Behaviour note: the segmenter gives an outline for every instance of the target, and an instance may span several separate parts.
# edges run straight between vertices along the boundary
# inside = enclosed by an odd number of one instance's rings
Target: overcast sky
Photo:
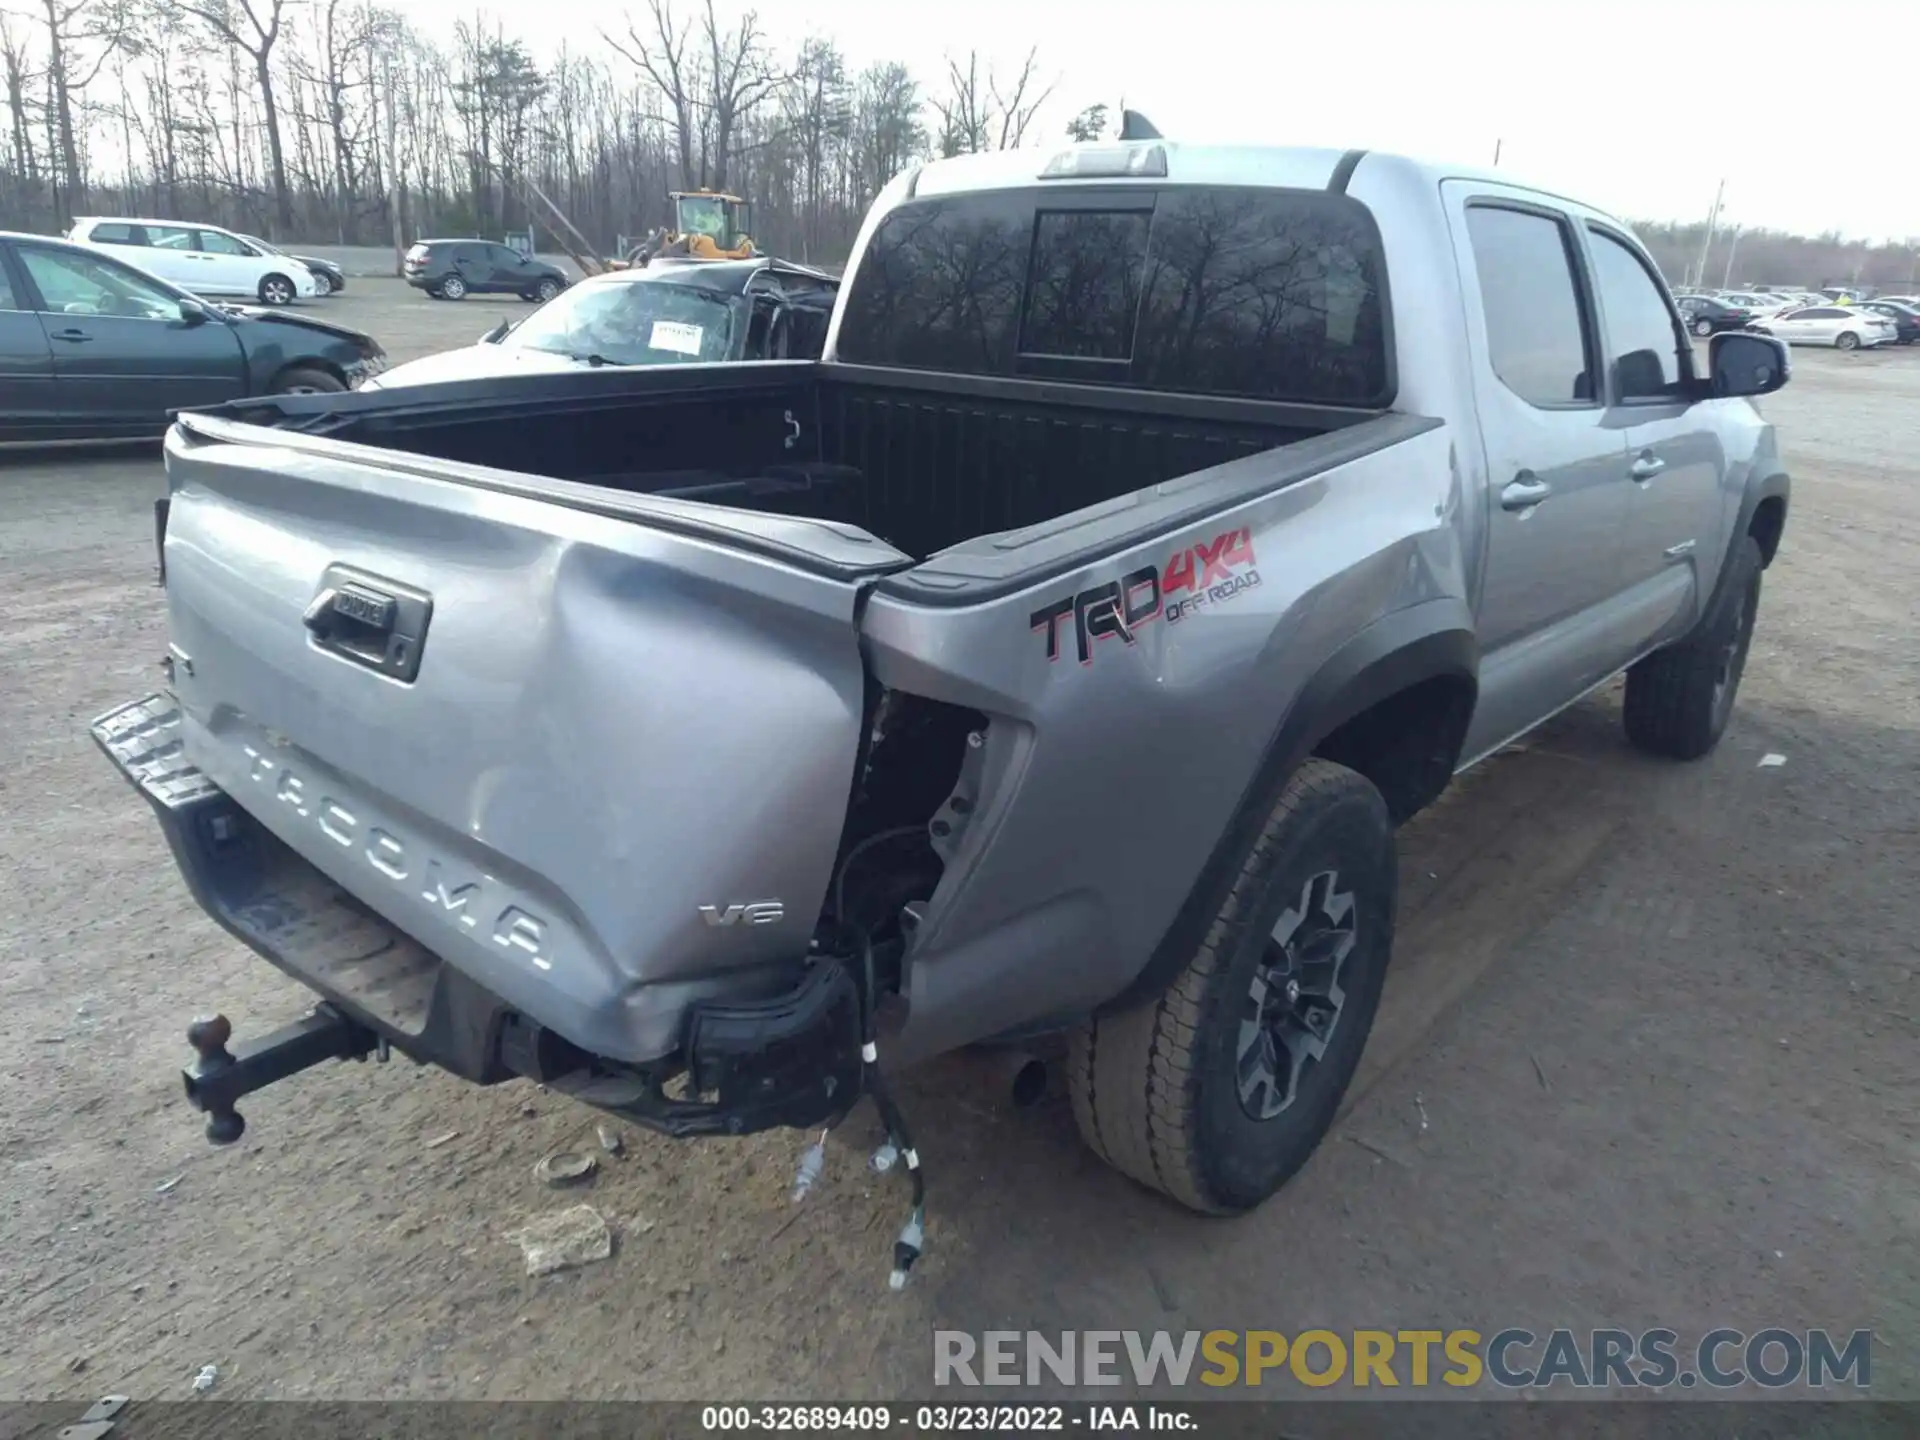
[[[1501,166],[1629,218],[1703,220],[1723,177],[1727,222],[1887,240],[1920,235],[1920,6],[1915,0],[1600,1],[1521,0],[1156,0],[757,0],[762,25],[787,49],[809,32],[832,36],[855,64],[899,58],[935,89],[948,57],[976,47],[1008,74],[1036,44],[1044,77],[1058,84],[1035,129],[1044,140],[1085,104],[1124,97],[1171,139],[1364,147],[1484,165],[1501,142]],[[596,42],[596,24],[619,30],[623,0],[557,0],[548,6],[489,6],[537,49]],[[470,0],[405,0],[416,22],[475,13]],[[678,0],[676,11],[691,18],[700,0]]]

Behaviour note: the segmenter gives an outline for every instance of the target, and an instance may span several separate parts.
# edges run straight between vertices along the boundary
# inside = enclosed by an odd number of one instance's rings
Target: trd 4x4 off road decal
[[[1118,579],[1069,595],[1036,610],[1029,620],[1033,630],[1044,630],[1047,660],[1059,659],[1061,624],[1071,621],[1077,659],[1083,664],[1091,664],[1095,640],[1114,637],[1131,647],[1138,627],[1158,617],[1173,624],[1201,609],[1218,605],[1261,583],[1247,528],[1220,533],[1213,541],[1182,548],[1163,567],[1145,566]]]

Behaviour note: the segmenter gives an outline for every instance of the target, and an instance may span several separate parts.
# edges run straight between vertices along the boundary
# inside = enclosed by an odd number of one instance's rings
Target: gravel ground
[[[1064,1098],[1013,1112],[971,1058],[928,1066],[905,1087],[930,1170],[930,1249],[906,1294],[888,1295],[884,1272],[902,1198],[859,1163],[876,1130],[864,1109],[833,1140],[825,1181],[804,1209],[786,1204],[798,1137],[676,1144],[633,1132],[584,1192],[616,1231],[610,1262],[531,1280],[506,1232],[560,1201],[531,1175],[542,1154],[593,1139],[593,1115],[524,1083],[479,1092],[412,1065],[325,1067],[255,1098],[241,1145],[213,1151],[178,1096],[184,1020],[218,1004],[245,1037],[298,1014],[305,994],[228,939],[191,905],[149,816],[85,738],[91,716],[158,683],[165,624],[152,573],[150,501],[162,484],[153,454],[0,461],[0,723],[17,748],[0,787],[13,820],[0,834],[9,903],[1,913],[0,1270],[0,1397],[183,1396],[200,1365],[218,1364],[221,1397],[872,1398],[930,1392],[932,1328],[1532,1327],[1873,1327],[1875,1393],[1920,1398],[1919,994],[1913,940],[1920,917],[1920,652],[1913,643],[1920,586],[1920,353],[1858,357],[1798,353],[1794,385],[1767,402],[1796,475],[1796,508],[1767,590],[1738,715],[1717,754],[1689,768],[1639,758],[1621,740],[1615,688],[1475,772],[1404,834],[1403,929],[1387,997],[1350,1109],[1306,1171],[1260,1212],[1232,1223],[1194,1219],[1101,1167],[1078,1146]],[[317,308],[374,330],[399,359],[469,339],[518,301],[437,304],[370,280]]]

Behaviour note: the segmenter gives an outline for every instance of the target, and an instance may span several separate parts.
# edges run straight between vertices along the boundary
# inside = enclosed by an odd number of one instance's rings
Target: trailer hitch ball
[[[182,1074],[188,1101],[208,1114],[205,1132],[211,1142],[222,1145],[232,1144],[240,1139],[245,1129],[245,1120],[231,1104],[207,1095],[207,1084],[235,1066],[235,1058],[226,1047],[232,1033],[231,1022],[223,1015],[197,1018],[187,1029],[187,1039],[197,1056],[194,1066]]]

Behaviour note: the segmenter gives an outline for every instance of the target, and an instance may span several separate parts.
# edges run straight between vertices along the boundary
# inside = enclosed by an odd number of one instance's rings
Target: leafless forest
[[[793,54],[779,51],[756,14],[709,0],[648,0],[581,49],[561,48],[545,66],[497,19],[479,16],[428,36],[398,8],[357,0],[5,0],[0,22],[8,127],[0,168],[0,224],[58,230],[77,214],[122,212],[207,219],[279,240],[368,244],[424,234],[496,234],[525,227],[531,215],[522,182],[531,178],[599,246],[666,221],[669,188],[725,187],[753,199],[762,245],[825,260],[841,256],[874,192],[914,158],[1019,145],[1051,88],[1034,54],[1010,72],[974,55],[955,58],[935,85],[894,62],[852,70],[832,38],[808,38]],[[1099,109],[1075,123],[1098,127]]]
[[[599,247],[666,221],[669,188],[727,187],[754,201],[758,241],[785,254],[827,262],[842,257],[865,207],[883,182],[917,157],[1004,148],[1035,139],[1034,115],[1052,95],[1051,73],[1036,54],[1000,68],[974,53],[950,59],[943,74],[918,76],[898,62],[852,68],[831,36],[783,49],[755,13],[715,0],[640,0],[622,23],[542,60],[503,21],[479,14],[444,33],[424,34],[399,7],[358,0],[0,0],[0,59],[7,109],[0,159],[0,225],[58,231],[77,214],[121,212],[211,220],[282,241],[381,244],[431,233],[497,235],[538,222],[522,183],[531,179]],[[1920,241],[1874,247],[1840,238],[1754,232],[1717,238],[1706,264],[1706,283],[1821,284],[1849,281],[1904,287],[1920,279]],[[1702,227],[1654,223],[1640,230],[1676,282],[1699,262]],[[1086,138],[1101,133],[1108,107],[1089,105],[1066,128]]]

